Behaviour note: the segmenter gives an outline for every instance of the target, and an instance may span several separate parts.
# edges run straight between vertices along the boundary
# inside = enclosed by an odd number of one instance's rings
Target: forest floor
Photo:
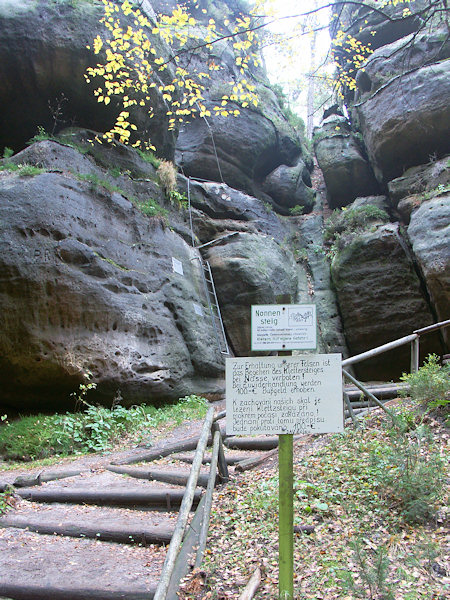
[[[361,429],[347,428],[344,434],[306,436],[296,442],[294,450],[294,521],[297,531],[294,542],[294,598],[321,600],[367,598],[374,600],[442,600],[448,596],[450,577],[447,471],[449,432],[440,421],[429,417],[408,416],[402,400],[388,403],[409,421],[409,429],[401,434],[394,431],[386,415],[378,409],[365,419]],[[249,578],[256,569],[260,569],[261,581],[254,600],[272,600],[278,597],[278,549],[277,530],[278,508],[278,463],[276,453],[256,469],[239,474],[234,472],[229,483],[216,488],[206,558],[200,571],[195,571],[183,583],[180,600],[238,600]],[[75,587],[98,582],[105,589],[144,589],[156,581],[164,558],[164,549],[154,545],[121,545],[93,540],[43,536],[26,530],[0,529],[1,575],[9,571],[14,578],[21,570],[32,583],[39,579],[51,583],[62,571]],[[106,471],[107,464],[121,458],[129,458],[141,452],[142,447],[61,460],[49,467],[53,471],[70,467],[86,469],[81,479],[102,485],[115,475]],[[148,523],[159,516],[149,511],[138,514],[131,510],[82,506],[77,509],[78,518],[113,518],[115,513]],[[201,421],[186,423],[170,431],[166,427],[155,434],[154,448],[195,435],[201,429]],[[20,474],[41,471],[31,466],[0,471],[0,482],[11,482]],[[34,503],[11,496],[10,512],[29,512]],[[60,506],[60,519],[74,515],[72,506]],[[419,500],[416,505],[404,503],[407,493]],[[35,510],[43,512],[43,505],[35,505]],[[409,469],[409,478],[404,479],[405,468]],[[44,549],[53,560],[44,559]]]

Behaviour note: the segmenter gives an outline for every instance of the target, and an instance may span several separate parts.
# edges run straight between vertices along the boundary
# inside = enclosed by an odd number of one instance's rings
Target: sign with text
[[[310,355],[226,359],[226,392],[227,434],[236,435],[271,434],[297,434],[342,432],[344,425],[344,413],[342,395],[342,387],[341,354],[316,354]]]
[[[288,305],[279,304],[275,305],[255,305],[251,307],[251,347],[252,351],[269,350],[298,350],[315,349],[317,344],[316,339],[316,308],[315,304],[295,305]]]

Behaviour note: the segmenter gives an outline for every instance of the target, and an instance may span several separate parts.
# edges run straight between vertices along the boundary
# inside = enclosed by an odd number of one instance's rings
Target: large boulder
[[[315,128],[313,141],[316,157],[323,174],[327,190],[328,201],[330,208],[336,208],[348,205],[357,197],[374,195],[378,193],[379,188],[369,163],[365,155],[361,141],[352,133],[350,125],[345,117],[338,115],[331,115],[323,121],[321,128]]]
[[[425,202],[411,215],[411,220],[407,231],[415,257],[418,262],[439,321],[450,319],[450,194],[447,193]],[[443,332],[448,344],[450,340],[448,327]]]
[[[426,32],[415,37],[405,38],[377,50],[369,58],[361,75],[356,78],[359,90],[355,109],[368,154],[378,180],[385,183],[401,175],[409,167],[426,163],[433,157],[438,158],[450,152],[450,107],[448,101],[450,93],[450,42],[444,31],[438,29],[432,33]]]
[[[99,104],[93,93],[94,87],[85,83],[84,74],[87,68],[102,60],[102,54],[96,56],[87,46],[91,46],[97,34],[104,36],[109,32],[99,22],[103,12],[103,5],[99,2],[60,0],[53,2],[46,0],[0,0],[0,102],[2,106],[2,127],[0,131],[0,148],[7,146],[20,150],[30,138],[36,134],[38,125],[51,132],[73,122],[79,125],[101,131],[106,131],[111,128],[120,110],[114,98],[109,105]],[[168,119],[162,94],[157,87],[149,91],[156,118],[149,119],[145,109],[130,109],[143,135],[150,137],[161,155],[171,157],[174,150],[175,134],[168,131]],[[161,53],[167,52],[156,36],[154,41]],[[157,76],[156,81],[172,75],[165,72]]]
[[[265,178],[262,188],[264,192],[271,196],[281,211],[285,214],[289,214],[289,210],[297,206],[302,207],[305,212],[309,212],[313,209],[315,195],[312,186],[310,173],[306,166],[304,161],[300,158],[296,165],[290,167],[283,164],[278,167]]]
[[[296,266],[291,252],[269,237],[245,233],[240,233],[207,248],[206,256],[211,266],[215,281],[225,327],[234,352],[238,355],[245,356],[250,355],[251,343],[251,305],[276,303],[277,296],[287,294],[291,295],[293,303],[296,299],[298,286]]]
[[[387,224],[378,227],[374,232],[369,231],[355,236],[335,257],[332,262],[331,270],[348,346],[352,356],[409,334],[417,329],[433,323],[433,316],[421,288],[421,283],[415,269],[408,247],[399,230],[398,224]],[[409,370],[409,347],[405,346],[355,365],[358,374],[365,379],[387,380],[398,378],[402,372]],[[433,349],[439,351],[441,347],[432,345],[433,340],[427,338],[422,346],[423,353]]]
[[[123,194],[102,183],[106,175],[89,157],[79,155],[75,149],[64,147],[61,151],[66,167],[63,172],[50,172],[21,167],[0,172],[0,332],[0,378],[3,403],[19,408],[61,408],[89,370],[98,384],[97,399],[109,402],[118,389],[127,404],[175,398],[193,392],[214,393],[222,389],[223,359],[218,350],[199,268],[198,253],[166,225],[163,217],[143,215]],[[35,151],[43,165],[47,161],[57,165],[55,154],[61,147],[53,142],[47,142]]]

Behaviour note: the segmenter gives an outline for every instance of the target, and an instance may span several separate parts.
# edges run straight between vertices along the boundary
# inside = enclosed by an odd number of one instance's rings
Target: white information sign
[[[342,432],[344,425],[344,412],[342,392],[341,354],[315,354],[311,355],[268,357],[236,358],[226,359],[226,390],[227,434],[236,435],[271,434],[294,434]]]
[[[315,349],[317,344],[316,325],[316,308],[315,304],[295,305],[255,305],[251,307],[251,347],[253,351],[268,350],[298,350]]]
[[[172,257],[172,265],[173,271],[181,275],[184,275],[182,262],[174,257]]]

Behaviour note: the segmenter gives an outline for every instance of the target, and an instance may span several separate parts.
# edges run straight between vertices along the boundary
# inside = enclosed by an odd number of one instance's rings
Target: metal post
[[[293,434],[283,434],[279,436],[279,596],[280,600],[293,600],[293,542],[294,538],[293,529]]]
[[[419,343],[420,337],[417,335],[415,339],[411,341],[411,368],[410,366],[411,373],[417,372],[419,368]]]

